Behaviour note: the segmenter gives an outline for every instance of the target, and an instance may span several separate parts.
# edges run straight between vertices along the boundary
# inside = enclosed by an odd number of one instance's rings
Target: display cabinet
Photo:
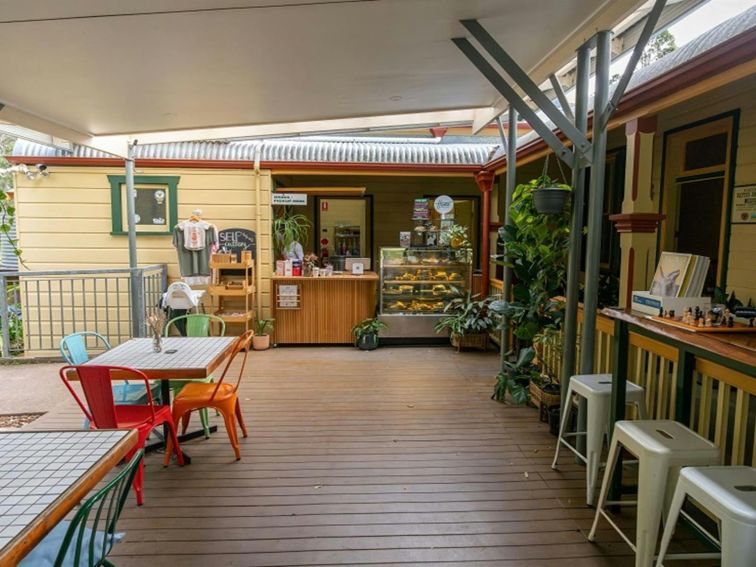
[[[433,327],[451,299],[466,294],[470,290],[472,273],[472,249],[436,248],[382,248],[380,258],[380,316],[389,326],[381,336],[394,337],[435,337]]]

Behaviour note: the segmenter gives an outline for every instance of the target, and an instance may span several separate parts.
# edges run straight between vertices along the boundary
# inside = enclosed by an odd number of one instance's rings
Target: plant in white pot
[[[274,325],[274,319],[256,319],[254,334],[252,341],[253,350],[267,350],[270,346],[270,337],[269,332],[272,332]]]

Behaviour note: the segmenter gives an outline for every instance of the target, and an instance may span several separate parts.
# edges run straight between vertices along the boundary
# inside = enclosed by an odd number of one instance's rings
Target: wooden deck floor
[[[457,353],[445,348],[383,348],[370,354],[348,348],[282,348],[254,354],[240,394],[251,437],[242,440],[242,461],[235,462],[223,428],[209,440],[197,440],[184,444],[194,461],[190,466],[162,468],[159,454],[147,458],[145,504],[137,509],[132,496],[118,525],[127,538],[114,548],[111,558],[118,566],[189,566],[432,565],[437,566],[552,565],[565,558],[570,566],[632,565],[629,548],[607,529],[600,533],[601,544],[590,544],[585,538],[594,512],[584,505],[583,471],[568,458],[560,472],[550,470],[555,440],[538,420],[534,409],[505,406],[489,399],[498,362],[496,354]],[[79,427],[82,416],[72,404],[33,423],[34,428]]]

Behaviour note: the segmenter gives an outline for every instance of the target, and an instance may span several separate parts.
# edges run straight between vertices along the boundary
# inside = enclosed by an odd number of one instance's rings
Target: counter
[[[352,327],[366,318],[375,316],[378,275],[372,271],[362,275],[338,274],[328,277],[300,277],[272,276],[273,316],[275,320],[275,342],[279,344],[353,344]]]

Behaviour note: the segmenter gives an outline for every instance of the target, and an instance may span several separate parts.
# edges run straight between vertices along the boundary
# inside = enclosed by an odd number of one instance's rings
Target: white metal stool
[[[718,447],[678,422],[670,420],[641,420],[636,421],[618,421],[615,425],[595,516],[588,540],[594,541],[599,519],[603,515],[606,519],[635,552],[636,558],[635,567],[652,567],[659,527],[666,499],[671,497],[681,466],[719,465],[720,455]],[[608,492],[622,447],[638,458],[639,465],[637,501],[607,501]],[[607,505],[637,505],[636,532],[636,542],[632,542],[604,510]]]
[[[664,559],[678,519],[681,514],[716,542],[716,538],[707,533],[700,525],[681,509],[686,497],[693,499],[696,505],[703,507],[718,518],[720,522],[721,567],[750,567],[756,562],[756,468],[744,466],[716,467],[688,467],[681,470],[665,527],[656,566],[662,567]],[[674,554],[675,559],[694,559],[712,557],[712,554]]]
[[[612,383],[612,374],[573,375],[570,380],[567,395],[564,414],[561,418],[561,423],[552,468],[556,469],[561,445],[563,444],[586,463],[586,500],[588,505],[593,505],[594,502],[604,438],[607,433],[610,414]],[[571,400],[575,393],[586,400],[586,431],[570,433],[565,432],[572,408]],[[626,402],[637,406],[640,418],[646,419],[645,402],[645,389],[627,381],[626,392]],[[586,455],[582,454],[572,445],[567,442],[567,438],[583,436],[586,438]]]

